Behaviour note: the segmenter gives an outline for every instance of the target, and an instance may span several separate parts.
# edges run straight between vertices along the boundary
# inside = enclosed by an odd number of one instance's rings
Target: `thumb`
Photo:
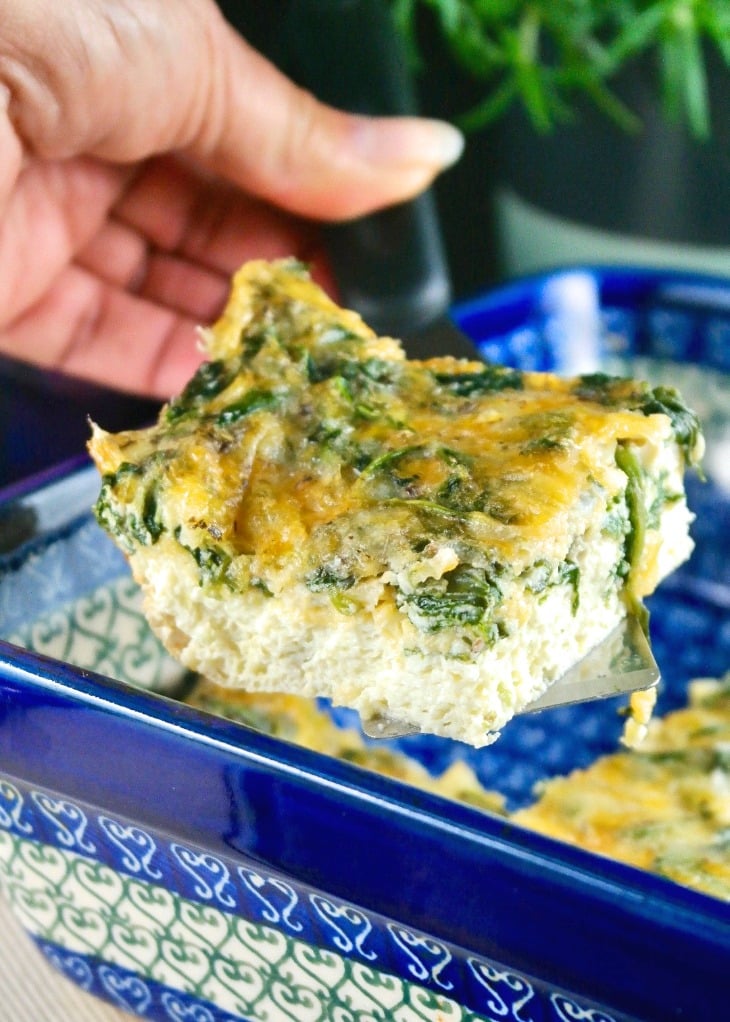
[[[414,117],[370,117],[345,113],[323,104],[298,87],[242,39],[226,23],[222,23],[216,54],[218,72],[212,80],[203,127],[191,146],[191,151],[215,170],[255,194],[297,214],[331,220],[351,218],[413,196],[425,189],[439,172],[458,160],[464,146],[461,132],[446,122]]]

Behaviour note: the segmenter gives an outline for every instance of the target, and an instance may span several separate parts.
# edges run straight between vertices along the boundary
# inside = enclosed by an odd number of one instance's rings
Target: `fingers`
[[[307,263],[314,279],[333,295],[335,289],[319,230],[311,221],[302,221],[219,180],[202,176],[196,168],[179,159],[163,158],[148,162],[112,210],[112,218],[103,232],[106,249],[114,238],[119,241],[119,254],[113,258],[102,247],[102,238],[96,238],[92,248],[81,255],[83,263],[104,277],[113,272],[115,281],[177,308],[208,322],[213,316],[215,292],[226,297],[232,272],[249,259],[294,256]],[[212,275],[206,290],[212,301],[189,303],[198,294],[198,287],[182,286],[178,293],[170,285],[170,274],[178,275],[182,266],[195,266],[202,277],[207,270]],[[164,281],[164,287],[155,288],[154,280]],[[121,268],[120,276],[111,267],[115,264]],[[89,252],[95,252],[93,262],[88,262]]]
[[[11,356],[139,394],[166,399],[180,390],[203,357],[197,346],[197,326],[215,321],[228,297],[231,272],[249,257],[277,257],[293,255],[310,263],[316,280],[331,291],[332,285],[314,231],[298,231],[289,217],[232,189],[221,188],[173,160],[152,161],[128,186],[94,235],[69,257],[74,261],[65,269],[56,266],[51,280],[46,273],[44,288],[25,286],[25,294],[35,294],[35,301],[25,301],[0,332],[0,351]],[[37,244],[38,228],[24,239],[29,244]],[[109,193],[102,187],[100,195],[108,206]],[[23,281],[16,281],[16,291],[24,291]],[[7,294],[8,309],[14,296]],[[52,248],[66,251],[58,242]],[[220,210],[210,210],[220,200]],[[94,191],[87,183],[88,198]],[[32,259],[30,248],[23,258]]]
[[[32,161],[17,176],[0,218],[0,324],[8,321],[38,300],[50,283],[75,254],[96,232],[131,177],[131,168],[116,168],[97,160],[80,158],[63,162]]]
[[[152,246],[169,253],[176,253],[227,275],[245,260],[253,257],[274,258],[283,254],[298,254],[315,232],[310,224],[301,223],[220,180],[207,179],[179,160],[162,158],[148,163],[113,210],[114,216],[146,237]]]
[[[152,258],[142,291],[132,295],[124,285],[107,280],[83,265],[73,264],[62,272],[40,300],[0,332],[0,350],[5,355],[132,393],[166,400],[181,391],[204,357],[198,345],[197,326],[216,319],[228,294],[228,280],[214,274],[204,275],[196,265],[165,255]],[[91,262],[94,244],[85,257]],[[102,241],[96,255],[105,247]]]
[[[76,264],[100,280],[203,324],[217,317],[226,299],[230,285],[228,275],[209,270],[189,260],[153,249],[142,235],[122,223],[110,221],[76,258]]]
[[[331,282],[322,272],[323,259],[319,252],[319,233],[310,222],[301,222],[219,180],[205,178],[181,161],[170,158],[148,162],[111,211],[111,217],[75,258],[78,263],[103,279],[206,323],[217,316],[228,294],[231,273],[250,258],[276,258],[293,255],[309,263],[320,283],[331,287]]]
[[[178,392],[196,369],[203,356],[197,346],[195,321],[107,283],[80,267],[72,266],[62,272],[40,301],[0,334],[0,349],[8,355],[125,391],[166,399]]]
[[[353,217],[382,206],[412,197],[429,185],[436,175],[458,159],[464,146],[461,134],[448,123],[417,118],[370,118],[343,113],[322,104],[295,85],[225,26],[216,35],[216,66],[199,136],[193,142],[192,149],[237,184],[287,209],[307,216],[332,220]]]
[[[229,186],[222,185],[171,158],[148,163],[136,176],[90,159],[46,164],[39,161],[25,169],[0,221],[0,350],[8,355],[89,378],[119,388],[166,399],[182,386],[201,358],[196,346],[196,326],[216,319],[228,295],[231,273],[248,258],[294,256],[310,263],[317,281],[333,290],[315,230]]]

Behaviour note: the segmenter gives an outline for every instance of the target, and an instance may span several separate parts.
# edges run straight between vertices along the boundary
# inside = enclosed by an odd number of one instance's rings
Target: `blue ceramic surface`
[[[47,958],[84,987],[143,1016],[156,1019],[367,1020],[506,1019],[522,1022],[722,1019],[726,1017],[730,927],[728,906],[663,880],[526,832],[511,823],[196,711],[160,694],[180,673],[145,632],[122,559],[87,514],[97,486],[93,469],[73,465],[7,494],[0,508],[0,636],[0,681],[0,882]],[[663,676],[662,709],[681,704],[691,676],[723,674],[730,666],[730,492],[722,472],[730,401],[730,288],[720,282],[659,272],[575,269],[511,285],[454,309],[454,316],[490,358],[532,368],[586,371],[646,359],[649,369],[699,386],[719,473],[690,484],[697,548],[691,560],[651,599],[653,642]],[[606,703],[519,718],[496,744],[480,751],[422,735],[400,743],[435,771],[465,757],[488,787],[502,791],[512,806],[527,802],[537,780],[588,762],[616,745],[620,724],[616,706]]]

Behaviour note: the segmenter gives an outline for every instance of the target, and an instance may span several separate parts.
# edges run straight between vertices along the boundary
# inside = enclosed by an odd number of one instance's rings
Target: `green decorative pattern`
[[[167,691],[180,680],[183,670],[165,651],[150,629],[142,611],[140,589],[131,577],[126,575],[99,588],[50,614],[44,615],[8,637],[9,641],[35,652],[145,689]]]
[[[180,897],[161,887],[124,875],[83,856],[0,831],[0,883],[25,928],[36,937],[76,953],[93,956],[238,1015],[263,1022],[334,1022],[341,1018],[372,1022],[386,1018],[398,1022],[485,1022],[483,1017],[436,993],[392,975],[294,939],[274,929]]]

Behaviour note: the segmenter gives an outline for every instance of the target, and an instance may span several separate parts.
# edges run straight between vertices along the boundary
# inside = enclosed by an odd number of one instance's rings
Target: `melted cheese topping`
[[[110,436],[97,429],[90,447],[106,481],[99,516],[131,548],[166,531],[208,563],[226,561],[230,581],[263,583],[272,592],[319,571],[348,584],[417,561],[413,547],[444,535],[456,537],[463,561],[509,564],[516,573],[533,563],[536,555],[563,560],[570,520],[591,491],[622,492],[626,479],[613,458],[617,444],[660,447],[673,436],[668,415],[647,413],[647,388],[625,380],[575,381],[446,358],[407,362],[396,341],[375,337],[356,315],[340,310],[292,264],[253,264],[240,273],[225,315],[205,337],[210,359],[182,395],[168,406],[155,429]],[[638,560],[634,581],[638,592],[650,591],[655,580],[641,581],[651,567]],[[116,514],[114,505],[126,505],[125,514]]]

